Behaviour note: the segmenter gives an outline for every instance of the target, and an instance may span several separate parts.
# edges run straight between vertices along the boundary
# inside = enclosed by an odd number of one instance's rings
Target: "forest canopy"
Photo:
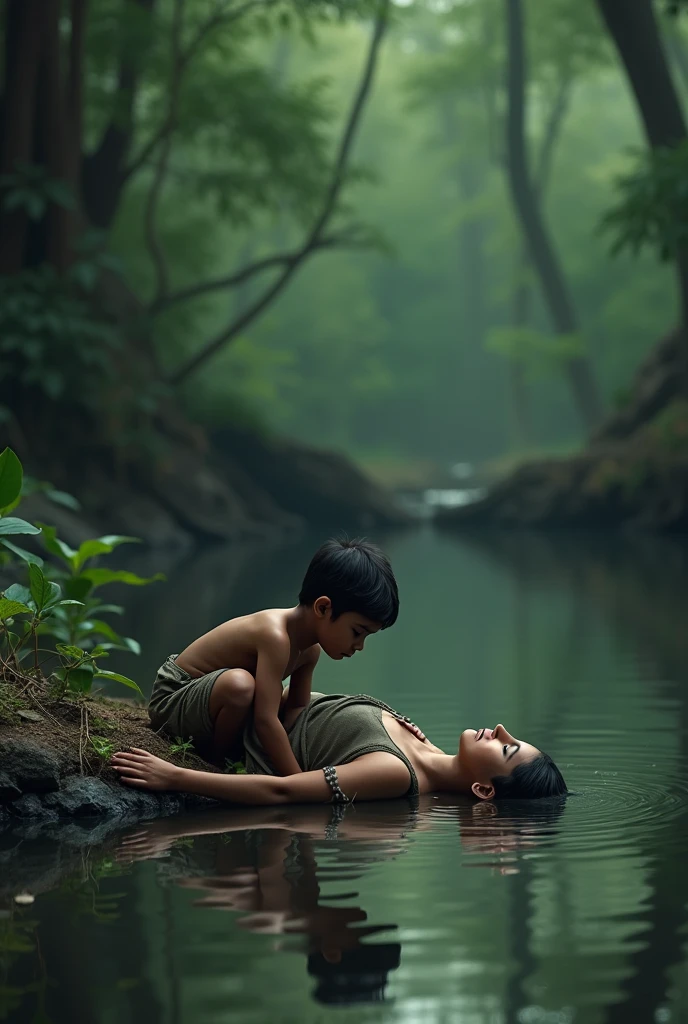
[[[683,183],[688,147],[670,125],[653,140],[635,94],[611,0],[385,0],[338,3],[307,0],[8,0],[4,25],[4,81],[1,124],[0,345],[2,418],[23,432],[36,400],[70,410],[81,428],[95,416],[109,445],[151,447],[151,423],[164,403],[178,405],[201,430],[243,422],[371,460],[431,456],[448,462],[573,447],[625,400],[640,361],[681,316],[681,271],[688,218]],[[688,79],[683,5],[632,0],[627,19],[649,17],[656,28],[681,119]]]

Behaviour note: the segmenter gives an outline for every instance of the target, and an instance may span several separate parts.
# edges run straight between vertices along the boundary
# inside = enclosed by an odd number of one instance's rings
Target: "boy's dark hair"
[[[341,614],[351,611],[357,612],[374,622],[380,622],[383,629],[392,626],[397,619],[399,604],[397,585],[389,560],[378,548],[363,539],[345,540],[331,539],[321,546],[313,557],[305,575],[299,596],[299,604],[311,605],[321,596],[328,596],[332,603],[332,618],[336,619]]]
[[[495,799],[529,799],[567,795],[568,790],[564,779],[558,767],[548,754],[541,752],[538,756],[515,767],[510,775],[495,777],[491,780],[495,788]]]

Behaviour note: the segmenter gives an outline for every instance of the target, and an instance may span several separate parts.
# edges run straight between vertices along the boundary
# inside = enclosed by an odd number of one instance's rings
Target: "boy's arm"
[[[267,756],[278,775],[285,776],[302,773],[291,748],[286,732],[278,717],[282,693],[282,680],[285,667],[289,657],[289,645],[279,636],[267,640],[258,652],[254,706],[254,723],[257,736]]]
[[[288,694],[284,706],[284,710],[296,707],[306,707],[310,700],[313,673],[320,656],[321,649],[319,645],[315,644],[305,652],[304,662],[295,669],[290,678]]]

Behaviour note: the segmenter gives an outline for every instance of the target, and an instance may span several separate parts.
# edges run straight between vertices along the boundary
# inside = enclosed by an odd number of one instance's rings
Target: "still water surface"
[[[370,692],[409,715],[440,747],[453,750],[461,728],[504,725],[554,755],[575,794],[563,808],[479,805],[447,798],[353,806],[338,823],[329,807],[231,810],[152,823],[84,853],[62,841],[52,881],[43,880],[33,905],[3,910],[0,1021],[106,1024],[215,1024],[221,1022],[456,1022],[460,1024],[601,1024],[688,1021],[688,692],[688,548],[671,542],[612,538],[495,536],[459,540],[425,529],[383,540],[398,575],[403,608],[396,627],[369,640],[364,653],[346,663],[320,662],[316,688],[331,692]],[[129,626],[145,645],[140,678],[150,678],[162,658],[220,619],[262,606],[292,602],[316,537],[283,551],[212,551],[169,570],[168,584],[136,594]],[[28,842],[16,848],[19,858],[34,849]]]

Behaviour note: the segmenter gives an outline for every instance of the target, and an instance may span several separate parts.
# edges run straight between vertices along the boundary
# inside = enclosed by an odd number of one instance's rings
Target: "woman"
[[[566,783],[551,758],[530,744],[514,739],[501,724],[492,729],[466,730],[461,735],[457,754],[447,754],[428,740],[417,726],[382,702],[365,695],[350,696],[314,694],[308,706],[290,709],[283,722],[301,772],[287,777],[275,777],[251,726],[246,730],[244,740],[247,774],[234,776],[177,767],[139,748],[114,755],[112,765],[126,784],[139,788],[188,792],[242,804],[257,805],[375,800],[435,792],[466,794],[485,800],[508,797],[525,799],[566,794]]]

